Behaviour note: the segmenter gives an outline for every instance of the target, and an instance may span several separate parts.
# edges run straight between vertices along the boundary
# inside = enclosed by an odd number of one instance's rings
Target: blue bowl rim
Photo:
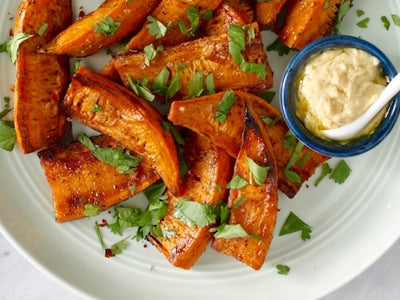
[[[289,128],[300,141],[309,148],[322,154],[333,157],[347,157],[361,154],[377,146],[390,132],[393,128],[399,115],[400,109],[400,95],[398,94],[388,107],[385,117],[374,133],[366,137],[344,144],[328,141],[317,137],[308,131],[302,122],[296,115],[296,110],[294,98],[290,96],[294,93],[295,85],[290,85],[296,79],[305,62],[314,54],[322,52],[323,50],[340,47],[348,47],[357,48],[365,51],[376,57],[380,60],[382,69],[390,81],[397,73],[396,69],[387,56],[379,49],[374,45],[360,38],[346,35],[336,35],[322,38],[312,42],[296,53],[289,63],[283,74],[279,92],[280,98],[280,105],[283,116]]]

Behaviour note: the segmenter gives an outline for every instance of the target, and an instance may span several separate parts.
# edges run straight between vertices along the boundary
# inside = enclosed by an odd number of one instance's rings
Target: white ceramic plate
[[[94,218],[57,225],[54,219],[50,189],[42,172],[36,153],[23,156],[17,148],[11,153],[0,151],[0,227],[5,236],[35,265],[61,282],[83,295],[101,299],[155,299],[163,297],[170,299],[203,299],[207,298],[252,299],[311,299],[325,295],[352,279],[371,264],[389,248],[400,235],[400,203],[397,192],[400,181],[400,156],[398,150],[400,143],[398,124],[388,138],[375,150],[367,154],[346,160],[353,170],[349,179],[342,185],[335,184],[328,180],[323,181],[318,188],[313,187],[314,176],[295,198],[291,200],[281,195],[277,225],[278,232],[289,211],[293,211],[313,228],[311,240],[303,242],[297,234],[280,237],[276,234],[263,267],[260,271],[254,271],[231,258],[208,249],[189,272],[172,267],[153,246],[132,242],[122,254],[111,259],[105,258],[93,229]],[[380,18],[400,11],[397,0],[386,1],[384,6],[381,2],[370,0],[356,0],[352,9],[346,16],[341,28],[343,33],[360,36],[374,43],[384,51],[399,69],[400,63],[400,28],[392,24],[388,32],[383,25]],[[10,89],[13,83],[14,70],[6,54],[0,54],[0,65],[2,75],[0,81],[0,97],[12,96]],[[1,40],[7,39],[19,0],[2,0],[0,19],[2,25]],[[280,57],[269,51],[268,56],[275,73],[275,91],[278,87],[282,71],[291,56]],[[82,4],[86,13],[100,4],[100,0],[73,1],[76,12]],[[287,265],[292,269],[287,276],[278,275],[275,267],[278,263]],[[357,28],[356,23],[366,17],[371,18],[367,29]],[[95,70],[102,66],[98,62],[102,55],[85,63]],[[273,41],[275,36],[265,33],[265,46]],[[356,9],[361,9],[366,13],[361,18],[357,16]],[[105,213],[98,218],[111,219],[111,215]],[[106,242],[111,243],[114,237],[106,235]]]

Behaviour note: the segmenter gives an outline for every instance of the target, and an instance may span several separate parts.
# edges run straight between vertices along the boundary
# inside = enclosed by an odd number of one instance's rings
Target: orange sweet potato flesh
[[[300,49],[312,41],[330,34],[333,28],[341,1],[339,0],[332,0],[327,2],[326,0],[288,0],[284,26],[279,32],[279,36],[284,44],[291,48]],[[329,3],[329,7],[325,7],[326,3]]]
[[[163,37],[158,38],[154,35],[150,34],[147,25],[151,22],[147,20],[138,33],[134,35],[132,39],[126,44],[126,49],[138,50],[142,50],[145,46],[150,44],[157,45],[161,44],[165,46],[169,46],[178,44],[188,40],[188,34],[182,33],[176,21],[184,22],[187,28],[190,27],[190,21],[188,18],[186,10],[192,6],[198,8],[200,16],[199,25],[203,21],[202,17],[206,11],[213,10],[217,8],[221,0],[194,0],[190,1],[178,0],[162,0],[160,4],[151,12],[151,16],[162,23],[166,26],[170,24],[169,28]]]
[[[257,2],[256,3],[255,7],[256,19],[258,23],[259,23],[261,27],[268,28],[273,28],[277,19],[277,17],[281,11],[287,1],[288,0],[269,0],[271,1]]]
[[[16,62],[16,75],[14,95],[14,120],[18,144],[23,153],[29,153],[46,147],[58,141],[63,137],[67,127],[67,120],[60,110],[59,106],[63,98],[69,83],[69,67],[67,57],[41,54],[36,53],[36,48],[51,39],[70,24],[72,20],[71,2],[64,0],[51,1],[47,0],[23,0],[18,9],[14,29],[14,34],[25,32],[33,36],[26,40],[20,45]],[[44,22],[49,25],[41,36],[37,33]]]
[[[242,17],[244,20],[246,24],[247,24],[251,23],[255,21],[255,16],[253,4],[253,0],[228,0],[230,1],[226,1],[226,3],[236,10]]]
[[[208,232],[211,226],[199,227],[193,228],[173,217],[174,205],[182,198],[188,198],[196,202],[212,205],[217,205],[224,197],[227,191],[225,187],[232,175],[233,163],[232,158],[219,148],[214,145],[210,140],[195,133],[191,132],[187,138],[183,153],[184,158],[186,162],[190,167],[188,171],[182,179],[182,188],[177,198],[167,191],[169,202],[167,215],[162,219],[159,225],[162,229],[172,230],[175,234],[171,237],[166,237],[158,238],[151,236],[147,237],[167,258],[174,266],[185,269],[190,269],[205,250],[212,237],[212,233]],[[219,191],[216,187],[216,184],[221,187]]]
[[[118,84],[108,80],[84,67],[80,67],[74,75],[63,103],[66,111],[71,117],[88,126],[104,134],[112,137],[133,153],[149,161],[154,167],[172,193],[177,193],[179,184],[179,166],[176,148],[171,132],[163,129],[160,123],[163,119],[159,112],[153,108],[150,104]],[[92,112],[95,105],[101,107],[100,111]]]
[[[202,135],[209,137],[217,146],[221,147],[229,154],[233,157],[238,157],[243,129],[245,107],[242,99],[237,99],[234,106],[230,110],[226,118],[226,122],[223,124],[216,120],[214,116],[218,106],[224,94],[223,92],[218,93],[182,101],[174,101],[171,105],[168,116],[168,119],[175,125],[188,128]]]
[[[226,3],[221,4],[215,11],[212,19],[204,23],[203,30],[204,30],[204,34],[209,36],[218,35],[224,33],[228,33],[229,24],[235,24],[239,26],[243,26],[243,25],[247,24],[239,12],[230,5]]]
[[[293,182],[286,178],[283,173],[283,169],[287,166],[292,154],[284,145],[285,136],[289,130],[280,113],[270,104],[263,99],[252,94],[240,91],[235,91],[236,101],[227,115],[224,125],[215,120],[214,116],[219,103],[224,93],[220,93],[182,101],[174,101],[171,106],[168,116],[169,120],[176,125],[188,128],[200,134],[208,137],[218,146],[222,148],[234,157],[237,157],[240,147],[240,139],[243,128],[244,112],[246,106],[251,107],[257,116],[262,117],[267,117],[272,120],[279,119],[274,125],[263,124],[270,138],[278,167],[279,189],[292,199],[295,196],[304,182],[308,180],[314,173],[318,166],[329,158],[304,147],[302,150],[299,157],[308,156],[308,160],[304,160],[305,165],[300,166],[297,162],[292,169],[301,177],[301,182]]]
[[[205,76],[213,72],[214,77],[215,87],[217,91],[225,90],[229,88],[234,89],[247,89],[254,92],[259,92],[272,87],[273,77],[261,40],[261,35],[259,30],[257,24],[253,24],[256,35],[250,42],[247,38],[246,47],[242,54],[248,62],[264,64],[266,66],[267,74],[265,78],[258,77],[256,73],[252,72],[247,73],[242,70],[239,64],[235,64],[229,51],[228,40],[227,34],[223,34],[216,36],[205,37],[184,43],[171,47],[165,47],[163,51],[157,54],[147,67],[145,63],[145,57],[144,53],[137,53],[117,56],[111,61],[126,86],[128,86],[127,74],[134,81],[137,79],[147,78],[150,87],[155,78],[165,66],[170,72],[170,79],[177,74],[179,66],[183,64],[187,67],[181,71],[180,79],[182,87],[175,98],[184,97],[188,94],[188,84],[196,72],[203,72]]]
[[[74,57],[83,57],[91,55],[132,34],[139,28],[147,16],[156,6],[160,0],[136,0],[132,1],[120,0],[107,0],[94,11],[86,15],[75,22],[40,50],[45,53],[64,54]],[[120,25],[116,32],[112,31],[103,33],[96,33],[94,24],[104,23],[104,18],[111,18],[115,22],[119,22]]]
[[[55,215],[57,222],[64,222],[79,219],[86,216],[84,213],[86,204],[95,204],[99,206],[99,210],[105,210],[115,204],[127,199],[132,196],[132,190],[129,188],[135,186],[135,195],[159,179],[158,175],[148,161],[142,160],[136,170],[132,174],[124,173],[119,173],[115,167],[100,161],[96,158],[91,150],[78,141],[76,141],[66,146],[53,146],[39,152],[38,155],[47,180],[52,190]],[[117,148],[121,146],[118,142],[107,136],[99,136],[91,139],[93,142],[101,147],[110,147]]]
[[[256,270],[260,269],[263,263],[271,242],[275,225],[278,208],[278,180],[273,151],[267,134],[258,117],[248,110],[246,110],[246,116],[243,137],[240,150],[236,162],[233,176],[239,176],[248,181],[250,183],[239,189],[230,188],[228,203],[231,212],[228,220],[228,224],[240,224],[245,231],[256,235],[261,238],[250,237],[226,238],[218,238],[213,240],[212,247],[217,251],[233,257]],[[267,177],[264,182],[260,185],[255,182],[250,180],[251,175],[247,159],[248,158],[252,159],[257,165],[264,167],[269,167]],[[247,200],[235,208],[235,200],[239,197],[243,197]]]

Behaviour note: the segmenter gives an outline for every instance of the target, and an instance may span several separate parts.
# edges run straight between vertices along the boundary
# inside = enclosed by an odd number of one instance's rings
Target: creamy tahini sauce
[[[344,125],[354,120],[364,113],[377,99],[387,83],[382,73],[379,60],[366,52],[355,48],[338,48],[327,50],[312,57],[306,64],[299,77],[297,84],[297,113],[309,130],[318,136],[322,136],[319,132],[322,130],[336,128]],[[373,122],[375,127],[383,117],[384,112]]]

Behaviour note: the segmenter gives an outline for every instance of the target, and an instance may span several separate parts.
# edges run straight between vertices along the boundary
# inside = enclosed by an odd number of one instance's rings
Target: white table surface
[[[67,289],[33,266],[6,240],[4,236],[0,233],[0,300],[21,300],[19,299],[40,300],[54,299],[61,300],[82,300],[85,299],[73,292]],[[374,264],[356,278],[338,290],[323,298],[323,300],[341,300],[345,299],[358,300],[383,300],[400,299],[400,240],[392,247]]]

